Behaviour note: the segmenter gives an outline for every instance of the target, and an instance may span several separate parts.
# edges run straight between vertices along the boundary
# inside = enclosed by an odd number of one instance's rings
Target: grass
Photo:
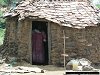
[[[98,8],[100,8],[100,4],[99,4],[95,6]]]
[[[4,44],[3,43],[5,31],[5,29],[0,28],[0,45]]]

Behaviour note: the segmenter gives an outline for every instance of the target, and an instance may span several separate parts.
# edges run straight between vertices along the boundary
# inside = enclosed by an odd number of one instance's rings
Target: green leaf
[[[6,5],[6,4],[5,0],[0,0],[0,4],[2,5]]]

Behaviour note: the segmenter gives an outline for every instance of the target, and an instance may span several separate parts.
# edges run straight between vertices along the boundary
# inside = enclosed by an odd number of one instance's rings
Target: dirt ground
[[[15,66],[19,66],[32,67],[37,67],[46,71],[43,73],[33,73],[35,72],[27,73],[4,73],[0,72],[0,75],[64,75],[65,71],[65,68],[64,67],[60,67],[52,65],[32,65],[25,62],[21,62],[23,63],[19,63]]]
[[[0,75],[64,75],[65,71],[66,70],[62,67],[58,67],[51,65],[42,66],[38,66],[34,65],[36,67],[38,67],[45,70],[45,72],[43,73],[33,73],[35,72],[27,73],[0,73]]]
[[[0,75],[64,75],[66,71],[67,70],[63,67],[56,66],[52,65],[32,65],[28,63],[24,62],[20,63],[19,63],[15,66],[19,66],[32,67],[37,67],[46,71],[43,73],[33,73],[35,72],[27,73],[1,73],[0,71]],[[98,66],[99,65],[94,65],[97,66]],[[97,68],[98,68],[98,67],[97,67]],[[99,68],[100,68],[100,67],[99,67]]]
[[[59,67],[52,65],[28,65],[27,63],[26,67],[27,66],[31,67],[29,66],[33,67],[31,66],[36,67],[37,67],[42,69],[46,71],[43,73],[33,73],[35,72],[27,73],[0,73],[0,75],[64,75],[66,71],[64,67]],[[25,64],[24,62],[23,65],[26,65]]]
[[[17,75],[64,75],[65,71],[65,68],[63,67],[59,67],[52,65],[44,65],[46,66],[41,65],[41,66],[34,65],[32,66],[38,67],[42,69],[47,70],[43,73],[32,73],[20,74]]]
[[[13,73],[7,75],[64,75],[64,72],[66,71],[47,71],[44,73],[21,73],[23,74],[19,73]],[[6,75],[8,74],[3,74]]]
[[[21,73],[23,74],[19,73],[6,73],[2,74],[4,73],[0,74],[1,75],[64,75],[64,71],[47,71],[49,72],[41,73]]]

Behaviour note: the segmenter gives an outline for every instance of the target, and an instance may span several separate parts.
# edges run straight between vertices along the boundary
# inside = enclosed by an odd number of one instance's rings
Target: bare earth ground
[[[64,75],[66,70],[65,69],[64,67],[59,67],[52,65],[32,65],[25,62],[21,62],[23,63],[19,63],[15,66],[19,66],[32,67],[37,67],[41,69],[46,70],[44,73],[32,73],[34,72],[28,73],[1,73],[0,71],[0,75]],[[99,66],[94,68],[100,68],[100,65],[96,65]]]
[[[48,65],[44,66],[37,66],[38,67],[42,69],[46,70],[45,73],[32,73],[20,74],[16,74],[19,75],[64,75],[65,71],[66,70],[62,67],[59,67],[51,65]],[[32,65],[34,66],[37,67],[35,66],[37,65]]]
[[[46,71],[44,73],[33,73],[32,71],[31,73],[0,73],[0,75],[64,75],[65,71],[65,70],[57,67],[54,67],[50,65],[44,67]],[[46,68],[51,70],[46,70]],[[42,66],[41,66],[42,67]],[[42,69],[42,68],[41,68]],[[55,70],[54,69],[55,69]],[[54,70],[54,71],[53,70]]]
[[[64,75],[64,71],[47,71],[44,73],[22,73],[24,74],[17,73],[13,73],[9,75]]]
[[[1,73],[0,75],[64,75],[64,72],[66,71],[47,71],[44,73]]]
[[[30,66],[33,67],[31,66],[36,67],[38,67],[42,69],[47,70],[43,73],[32,73],[34,72],[28,73],[12,73],[10,74],[11,73],[7,74],[0,74],[1,75],[65,75],[66,70],[62,67],[52,66],[54,65],[50,65],[42,66],[44,65],[39,66],[35,65]]]
[[[59,67],[51,65],[32,65],[25,62],[23,62],[18,64],[15,66],[19,66],[32,67],[37,67],[41,69],[46,70],[44,73],[32,73],[34,72],[28,73],[1,73],[0,71],[0,75],[64,75],[65,71],[65,68],[63,67]]]

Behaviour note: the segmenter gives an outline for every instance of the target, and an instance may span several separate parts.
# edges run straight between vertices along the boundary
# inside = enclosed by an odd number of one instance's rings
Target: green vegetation
[[[3,43],[5,31],[5,29],[0,28],[0,45],[4,44]]]
[[[4,43],[3,42],[5,31],[5,19],[2,18],[3,14],[3,11],[0,9],[0,45]],[[22,0],[0,0],[0,8],[2,8],[3,9],[5,7],[9,7],[7,8],[14,7],[15,7],[17,1],[18,2]]]
[[[5,31],[5,19],[2,18],[3,14],[3,12],[4,11],[0,10],[0,45],[4,43],[3,42]],[[9,7],[7,8],[14,7],[16,6],[16,2],[19,2],[23,0],[0,0],[0,8],[4,9],[2,8],[7,7]]]
[[[99,8],[100,8],[100,4],[97,4],[96,7]]]
[[[0,5],[6,5],[6,4],[5,0],[0,0]]]
[[[4,44],[3,43],[4,36],[5,32],[5,19],[2,18],[3,14],[2,10],[1,12],[0,10],[0,45]]]
[[[15,3],[15,0],[0,0],[0,5],[5,6],[3,5],[7,6],[11,5],[14,1]]]
[[[100,0],[91,0],[94,6],[96,6],[96,8],[100,8]]]
[[[5,19],[2,18],[3,14],[2,10],[1,12],[0,10],[0,18],[1,16],[0,21],[0,28],[3,28],[4,30],[5,26]]]

